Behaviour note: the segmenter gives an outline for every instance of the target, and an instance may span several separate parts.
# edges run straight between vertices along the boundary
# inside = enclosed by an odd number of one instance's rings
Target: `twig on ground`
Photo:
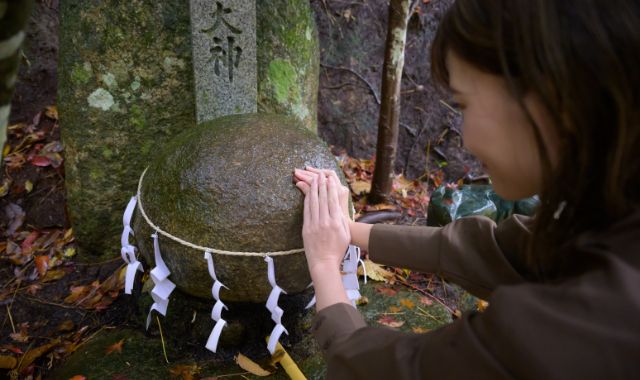
[[[399,125],[406,129],[409,133],[410,134],[414,137],[416,137],[416,133],[415,129],[414,129],[408,125],[404,123],[399,123]]]
[[[1,286],[0,285],[0,290],[7,288],[11,283],[19,279],[19,275],[20,277],[26,269],[31,266],[34,262],[35,261],[31,260],[16,274],[7,282]]]
[[[15,335],[16,332],[15,325],[13,320],[9,305],[6,305],[7,311],[8,316],[11,324],[12,330]]]
[[[46,301],[35,297],[30,297],[23,295],[20,296],[24,298],[26,298],[25,299],[47,305],[48,305],[75,310],[79,312],[80,313],[81,312],[78,308],[74,306],[70,306],[53,302]]]
[[[441,320],[437,318],[427,311],[422,308],[418,306],[415,306],[422,312],[420,313],[416,312],[416,314],[426,316],[430,318],[439,323],[441,322]]]
[[[396,276],[400,283],[413,289],[423,294],[439,303],[448,310],[451,314],[455,314],[454,310],[452,309],[444,303],[441,299],[436,296],[429,293],[424,290],[419,288],[415,285],[411,284],[402,278],[398,276]]]
[[[79,347],[90,341],[92,339],[99,333],[103,330],[112,327],[102,326],[99,329],[91,335],[85,340],[76,345],[75,350],[77,351]]]
[[[453,107],[445,101],[441,99],[438,101],[444,106],[454,113],[455,114],[459,116],[461,115],[461,112]]]
[[[162,330],[161,324],[158,316],[156,314],[156,318],[158,325],[160,333],[161,340],[164,357],[167,364],[169,364],[169,359],[168,361],[166,350],[165,343]]]
[[[234,373],[228,374],[218,375],[214,378],[218,379],[227,377],[238,376],[242,376],[246,374],[248,374],[251,372],[242,372],[238,373]]]
[[[122,261],[122,258],[119,256],[105,261],[94,263],[73,263],[77,266],[91,266],[107,264],[118,261]]]

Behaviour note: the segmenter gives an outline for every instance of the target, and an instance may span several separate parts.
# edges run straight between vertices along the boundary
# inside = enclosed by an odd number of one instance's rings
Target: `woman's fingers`
[[[309,205],[310,221],[312,224],[316,224],[319,222],[318,191],[318,177],[314,177],[311,183],[309,195]]]
[[[322,169],[318,169],[310,166],[306,166],[305,169],[306,170],[318,174],[322,173]]]
[[[309,202],[310,198],[309,193],[309,189],[305,194],[304,204],[303,215],[303,227],[305,226],[309,226],[310,222],[311,222],[310,209]]]
[[[340,207],[344,215],[348,218],[350,218],[349,211],[348,203],[349,191],[346,187],[343,186],[336,172],[332,170],[327,170],[329,177],[334,179]]]
[[[294,174],[300,184],[295,184],[306,194],[310,191],[312,179],[316,178],[318,185],[318,204],[317,213],[318,221],[324,216],[331,217],[332,211],[329,202],[328,189],[325,193],[326,186],[329,186],[329,179],[333,177],[335,185],[335,189],[338,199],[337,204],[344,215],[349,219],[348,197],[350,192],[341,183],[337,174],[334,170],[324,169],[319,169],[308,166],[306,166],[304,170],[300,169],[295,169]],[[325,186],[321,186],[321,181],[325,182]],[[307,183],[306,191],[303,183]],[[328,195],[324,199],[324,194]]]
[[[339,184],[333,176],[330,176],[328,180],[329,188],[329,210],[331,218],[334,219],[342,218],[343,214],[340,206],[338,194],[338,188]]]
[[[307,195],[310,189],[310,185],[303,181],[299,181],[296,183],[296,187],[300,189],[305,196]]]
[[[337,176],[334,170],[326,169],[319,169],[307,166],[306,168],[305,166],[306,171],[309,172],[314,173],[318,175],[323,174],[326,176],[328,176],[332,175]]]
[[[330,219],[328,204],[327,183],[327,178],[323,175],[317,175],[318,191],[318,205],[319,209],[318,212],[319,216],[318,220],[322,225]]]
[[[312,177],[312,174],[316,174],[314,173],[306,170],[296,169],[294,171],[294,176],[299,179],[303,179],[308,178],[309,180],[310,181]]]

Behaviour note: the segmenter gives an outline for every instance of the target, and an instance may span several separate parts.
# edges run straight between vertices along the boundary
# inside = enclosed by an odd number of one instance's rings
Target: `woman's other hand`
[[[350,191],[348,187],[341,184],[339,179],[335,171],[326,169],[318,169],[307,166],[305,170],[299,169],[295,169],[294,173],[296,186],[306,195],[311,185],[312,179],[317,176],[323,174],[326,178],[333,177],[338,185],[338,198],[341,210],[347,219],[351,219],[350,215],[349,204]]]
[[[304,246],[310,271],[312,272],[317,269],[328,270],[339,270],[341,263],[350,241],[349,227],[340,205],[339,194],[340,183],[335,175],[326,177],[322,172],[313,176],[309,187],[306,192],[304,204],[304,221],[302,234],[304,242]]]

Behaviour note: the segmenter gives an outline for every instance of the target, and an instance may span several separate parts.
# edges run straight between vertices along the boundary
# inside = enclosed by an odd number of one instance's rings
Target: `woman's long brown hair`
[[[481,70],[504,77],[514,95],[525,109],[522,99],[528,93],[537,94],[551,115],[560,141],[559,162],[552,167],[539,128],[527,112],[536,137],[543,170],[543,189],[539,195],[542,201],[536,215],[528,258],[536,272],[544,277],[555,277],[557,271],[574,259],[562,254],[562,247],[581,234],[601,231],[640,207],[640,0],[457,0],[443,18],[432,47],[432,73],[435,80],[447,87],[449,80],[446,57],[449,50]],[[553,217],[562,201],[567,203],[558,220]]]

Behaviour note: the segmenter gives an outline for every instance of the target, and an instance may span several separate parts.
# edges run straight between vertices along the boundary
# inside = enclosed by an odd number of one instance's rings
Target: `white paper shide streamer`
[[[175,289],[176,285],[168,279],[170,272],[162,258],[160,252],[157,232],[150,235],[153,239],[154,249],[154,256],[156,267],[150,272],[150,276],[155,285],[151,292],[154,302],[149,311],[146,323],[146,328],[148,329],[151,319],[152,310],[155,310],[165,317],[166,313],[170,294]]]
[[[216,323],[206,343],[206,348],[215,353],[217,349],[218,344],[221,333],[227,322],[221,317],[222,309],[228,310],[227,306],[220,300],[220,291],[222,287],[229,289],[217,279],[215,271],[212,254],[207,250],[204,255],[204,259],[207,261],[209,274],[214,281],[212,288],[212,296],[216,301],[212,309],[211,317]]]
[[[272,354],[275,352],[276,345],[280,337],[283,332],[288,335],[288,332],[281,322],[283,311],[278,305],[278,299],[282,293],[286,294],[286,292],[276,284],[273,258],[266,256],[265,259],[268,265],[268,279],[272,289],[270,294],[266,303],[266,307],[271,313],[272,319],[276,324],[270,335],[270,337],[267,346],[268,351]]]
[[[360,247],[353,245],[349,245],[347,254],[342,264],[342,270],[343,274],[342,277],[343,285],[349,299],[355,308],[356,302],[361,296],[359,290],[359,286],[357,274],[357,268],[360,261]]]
[[[356,302],[361,296],[359,290],[359,286],[357,273],[357,269],[359,262],[363,267],[365,284],[367,280],[366,269],[363,262],[360,258],[360,247],[353,245],[349,245],[345,256],[342,263],[342,278],[343,286],[349,299],[354,307],[356,306]],[[315,305],[316,301],[315,294],[305,308],[307,309]]]
[[[137,194],[129,200],[123,218],[123,231],[121,237],[121,255],[127,265],[125,283],[125,294],[131,294],[136,274],[144,271],[142,264],[136,257],[137,248],[128,239],[135,234],[130,224],[134,212],[137,207],[142,217],[154,232],[151,236],[153,240],[155,266],[149,273],[154,286],[150,294],[154,302],[149,311],[146,322],[146,329],[150,324],[153,310],[166,317],[170,295],[177,286],[169,279],[171,273],[162,258],[159,245],[159,234],[182,245],[204,252],[204,258],[207,262],[209,274],[214,281],[212,288],[212,296],[216,300],[211,312],[211,318],[216,322],[206,344],[206,348],[215,353],[217,349],[221,334],[228,322],[222,318],[222,311],[229,308],[220,300],[220,292],[222,288],[228,289],[223,283],[219,281],[215,272],[213,253],[222,255],[243,256],[263,256],[268,266],[268,279],[272,289],[265,305],[270,312],[275,325],[271,333],[267,347],[270,353],[273,354],[281,335],[288,332],[282,324],[283,309],[278,306],[279,295],[287,293],[276,284],[273,256],[278,256],[294,254],[304,252],[304,248],[270,252],[237,252],[201,246],[184,240],[172,235],[153,223],[145,212],[142,202],[141,191],[144,176],[148,168],[146,168],[139,177]],[[357,291],[357,279],[354,268],[355,287],[355,293],[349,293],[351,299],[360,297]],[[356,269],[359,255],[359,248],[355,261]],[[348,281],[343,277],[345,288]],[[353,286],[353,279],[348,283]]]
[[[137,260],[136,255],[136,248],[129,241],[129,236],[134,234],[133,230],[130,225],[131,219],[138,199],[134,196],[130,200],[125,210],[123,217],[123,222],[124,228],[121,237],[121,255],[123,259],[127,264],[125,280],[125,294],[131,294],[135,277],[137,271],[144,272],[142,263]]]

